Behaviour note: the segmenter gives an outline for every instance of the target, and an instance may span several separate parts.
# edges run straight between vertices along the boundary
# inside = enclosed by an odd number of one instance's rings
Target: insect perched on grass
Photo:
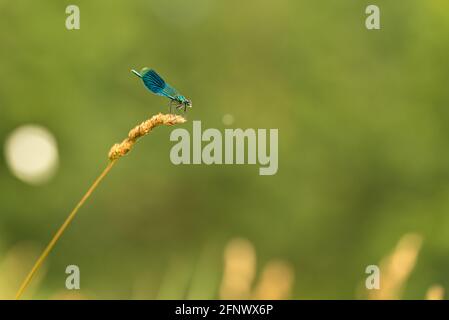
[[[191,100],[188,99],[182,95],[174,88],[164,81],[154,70],[147,68],[143,68],[140,73],[133,69],[132,72],[142,79],[143,83],[149,90],[155,94],[166,97],[170,99],[170,112],[174,103],[176,109],[178,110],[182,109],[186,111],[187,107],[191,108],[192,106]]]

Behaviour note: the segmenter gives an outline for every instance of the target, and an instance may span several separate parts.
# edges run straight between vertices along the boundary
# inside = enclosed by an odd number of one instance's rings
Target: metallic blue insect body
[[[140,78],[141,78],[144,84],[149,90],[155,94],[166,97],[170,99],[170,106],[174,103],[177,109],[183,108],[185,112],[187,107],[192,107],[191,101],[182,95],[174,88],[164,81],[153,69],[143,68],[140,73],[134,70],[130,70]]]

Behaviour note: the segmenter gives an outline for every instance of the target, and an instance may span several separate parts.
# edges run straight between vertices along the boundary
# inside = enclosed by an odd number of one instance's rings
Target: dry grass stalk
[[[116,144],[110,149],[109,154],[109,159],[112,161],[116,160],[125,155],[130,151],[139,138],[143,137],[147,134],[154,128],[160,125],[164,125],[171,126],[176,124],[180,124],[186,122],[185,118],[179,115],[169,114],[165,114],[159,113],[135,127],[129,132],[128,137],[118,144]]]
[[[432,285],[428,290],[426,294],[426,299],[429,300],[443,300],[444,298],[444,288],[440,285]]]
[[[257,300],[282,300],[289,299],[292,289],[294,281],[294,271],[292,266],[287,262],[280,260],[274,260],[267,264],[262,272],[259,282],[254,291],[254,298]]]
[[[294,281],[294,270],[290,264],[281,260],[274,260],[269,262],[263,270],[258,284],[253,288],[253,283],[255,279],[257,266],[256,265],[256,254],[254,246],[250,241],[240,238],[234,238],[226,245],[224,256],[224,272],[219,294],[221,299],[230,300],[249,299],[270,300],[289,299]]]
[[[372,299],[391,300],[400,299],[403,287],[415,266],[418,254],[420,250],[422,242],[422,237],[417,234],[406,234],[401,238],[393,252],[381,262],[380,266],[381,274],[381,284],[379,290],[371,290],[368,298]]]
[[[220,289],[220,299],[249,299],[251,295],[251,289],[256,271],[256,255],[255,250],[251,242],[245,239],[235,238],[228,243],[225,250],[224,259],[225,265],[223,278]]]
[[[29,285],[33,277],[39,269],[52,249],[76,215],[79,209],[91,195],[98,185],[113,167],[117,160],[128,153],[132,148],[139,138],[149,133],[151,130],[160,125],[165,125],[170,126],[186,122],[185,118],[179,115],[159,113],[135,127],[129,132],[128,137],[119,144],[115,144],[110,150],[108,156],[110,161],[99,177],[95,180],[91,186],[69,215],[53,237],[24,280],[16,295],[15,299],[20,299],[26,289]]]

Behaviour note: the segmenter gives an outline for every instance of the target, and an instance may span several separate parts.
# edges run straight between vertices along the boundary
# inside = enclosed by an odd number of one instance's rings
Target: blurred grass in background
[[[367,265],[378,263],[406,233],[415,232],[424,238],[419,256],[406,288],[404,298],[423,298],[428,288],[435,283],[449,289],[449,184],[449,108],[449,59],[449,2],[442,0],[396,2],[386,1],[180,1],[66,1],[51,3],[0,0],[0,137],[3,141],[14,128],[31,122],[46,127],[55,135],[59,149],[59,168],[53,179],[39,187],[24,184],[10,173],[2,156],[0,163],[0,262],[17,245],[32,243],[36,256],[104,165],[110,145],[121,140],[132,126],[160,111],[167,111],[166,101],[147,92],[128,70],[146,66],[154,68],[194,102],[185,127],[191,131],[191,120],[201,120],[203,127],[225,128],[222,119],[225,114],[233,115],[235,128],[279,128],[279,172],[274,176],[259,176],[257,166],[173,166],[169,160],[169,128],[160,128],[142,142],[126,159],[121,160],[80,213],[46,262],[46,273],[33,297],[46,299],[64,291],[66,265],[75,264],[81,268],[81,295],[90,298],[218,298],[226,266],[222,255],[230,239],[247,238],[256,253],[254,281],[263,280],[263,268],[274,259],[295,276],[289,298],[354,298]],[[71,3],[81,7],[81,30],[69,31],[65,29],[65,7]],[[368,31],[365,27],[365,7],[376,3],[381,9],[381,31]],[[33,263],[23,258],[24,274]]]

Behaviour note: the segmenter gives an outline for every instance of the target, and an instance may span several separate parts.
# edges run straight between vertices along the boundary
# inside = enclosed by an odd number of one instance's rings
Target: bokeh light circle
[[[10,170],[16,177],[25,182],[34,185],[45,183],[53,176],[56,171],[59,161],[58,150],[56,140],[52,134],[44,127],[36,125],[23,125],[12,131],[6,140],[4,150],[6,162]]]
[[[227,126],[229,126],[233,124],[234,123],[234,119],[233,115],[229,114],[225,114],[222,119],[223,124]]]

